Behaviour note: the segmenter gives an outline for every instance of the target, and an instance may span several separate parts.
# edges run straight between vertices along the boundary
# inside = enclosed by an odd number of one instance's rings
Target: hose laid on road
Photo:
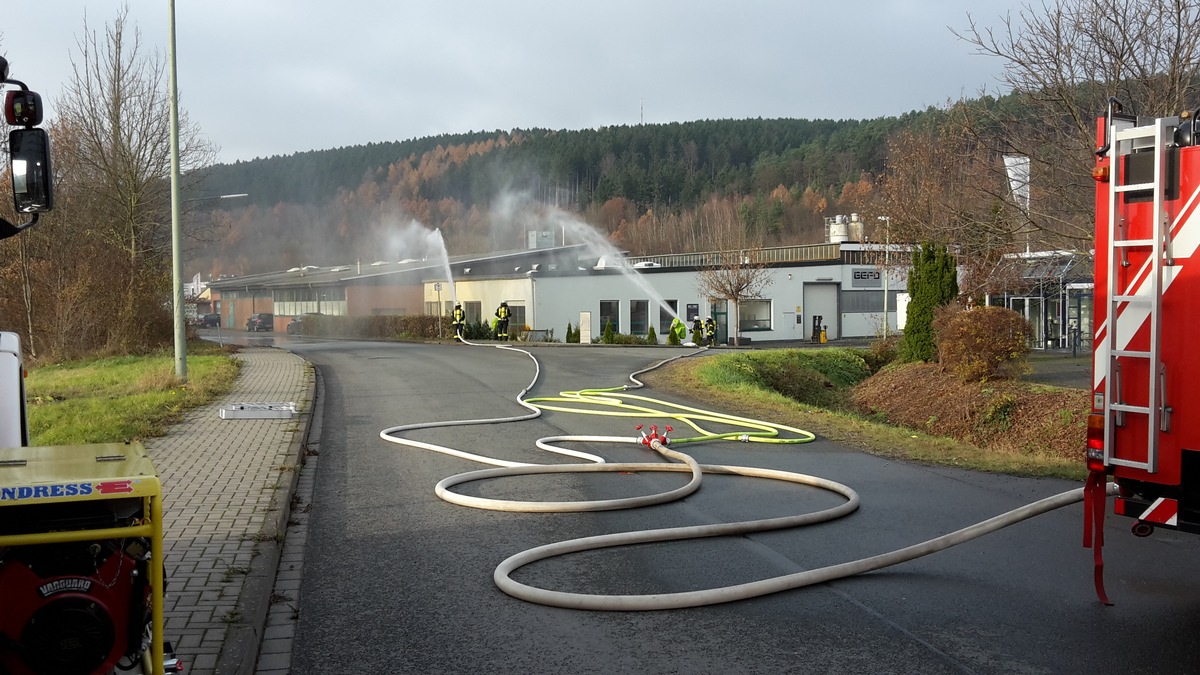
[[[382,430],[379,435],[386,441],[456,456],[499,467],[468,472],[445,478],[434,487],[438,496],[448,502],[480,509],[517,512],[590,512],[650,506],[684,498],[700,488],[703,474],[725,474],[777,480],[820,488],[843,496],[846,502],[817,512],[740,522],[623,532],[562,541],[523,551],[502,561],[492,576],[500,590],[521,600],[563,608],[610,611],[642,611],[703,606],[752,598],[873,571],[945,549],[1052,510],[1084,500],[1081,487],[1046,498],[945,535],[898,550],[858,560],[737,585],[687,592],[637,595],[600,595],[553,591],[530,586],[511,579],[512,572],[530,563],[576,552],[645,543],[743,534],[804,526],[836,519],[857,510],[860,500],[856,492],[845,484],[801,473],[741,466],[699,464],[691,457],[668,446],[714,440],[775,443],[806,443],[815,439],[812,433],[791,427],[704,410],[626,393],[628,389],[644,386],[636,377],[680,358],[702,354],[707,348],[666,359],[629,375],[632,386],[562,392],[556,397],[524,398],[540,377],[540,364],[530,352],[507,345],[495,347],[525,354],[536,364],[533,380],[517,395],[517,402],[532,412],[519,416],[402,425]],[[563,435],[539,439],[535,445],[543,450],[587,460],[589,464],[542,465],[507,461],[396,436],[406,431],[459,425],[504,423],[537,418],[543,410],[625,417],[667,418],[685,423],[700,435],[661,442],[656,427],[650,436],[635,437]],[[532,502],[467,496],[452,491],[451,487],[472,481],[519,475],[600,472],[681,472],[691,474],[687,485],[660,493],[627,498],[573,502]],[[559,442],[585,442],[642,443],[671,462],[607,463],[598,456],[552,445]],[[710,431],[700,426],[701,421],[739,427],[745,431]]]

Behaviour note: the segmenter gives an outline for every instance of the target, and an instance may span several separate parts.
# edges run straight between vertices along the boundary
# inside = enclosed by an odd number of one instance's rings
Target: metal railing
[[[840,245],[835,243],[798,245],[757,249],[750,249],[745,252],[756,262],[769,264],[818,261],[836,261],[840,259]],[[632,266],[641,263],[652,263],[664,267],[709,267],[721,265],[729,252],[710,252],[684,253],[629,257],[628,261]]]

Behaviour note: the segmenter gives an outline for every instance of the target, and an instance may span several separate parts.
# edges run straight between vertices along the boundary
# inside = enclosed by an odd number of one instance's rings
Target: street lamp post
[[[169,72],[170,164],[171,177],[170,182],[171,204],[173,299],[174,309],[174,351],[176,376],[182,383],[186,383],[187,375],[186,352],[186,337],[183,306],[182,258],[179,188],[180,176],[179,156],[178,99],[175,45],[175,0],[168,0],[169,20],[168,32]]]
[[[186,316],[183,289],[183,261],[181,249],[182,236],[181,229],[182,220],[180,213],[182,204],[207,201],[249,197],[248,193],[227,194],[177,200],[173,175],[172,188],[172,258],[173,280],[173,308],[176,374],[182,383],[186,383],[187,370],[186,365]]]
[[[889,272],[890,242],[890,216],[878,216],[877,219],[885,223],[885,256],[883,266],[883,315],[884,323],[883,327],[884,339],[888,337],[890,328],[889,305]]]

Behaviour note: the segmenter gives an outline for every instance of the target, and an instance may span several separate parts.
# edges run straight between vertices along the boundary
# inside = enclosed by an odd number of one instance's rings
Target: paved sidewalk
[[[277,348],[248,347],[235,355],[244,363],[234,389],[224,399],[192,411],[164,437],[145,442],[163,483],[166,583],[164,639],[172,642],[189,675],[253,673],[263,631],[302,453],[302,446],[314,392],[314,378],[310,367],[301,357]],[[220,409],[231,403],[261,403],[294,401],[301,413],[295,419],[220,419]]]

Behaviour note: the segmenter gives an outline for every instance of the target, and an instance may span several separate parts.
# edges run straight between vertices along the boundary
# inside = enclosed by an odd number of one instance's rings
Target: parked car
[[[204,328],[216,328],[220,327],[220,314],[216,313],[209,313],[200,315],[199,315],[196,320],[197,327]]]
[[[286,332],[291,335],[303,333],[302,324],[309,318],[323,315],[317,311],[312,313],[306,313],[293,317],[286,327]]]
[[[246,332],[273,331],[274,327],[274,319],[273,314],[267,313],[256,313],[251,315],[247,321],[246,328]]]

